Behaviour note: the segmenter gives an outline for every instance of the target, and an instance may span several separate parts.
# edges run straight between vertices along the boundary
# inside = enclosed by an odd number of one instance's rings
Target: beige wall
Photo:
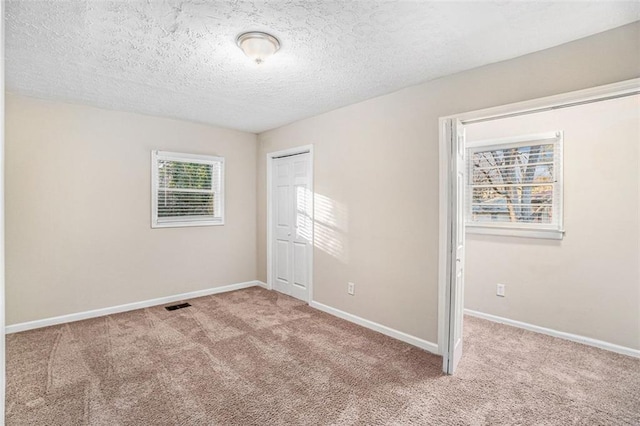
[[[554,111],[470,125],[466,129],[468,141],[486,140],[560,130],[564,131],[564,225],[566,232],[562,241],[480,235],[467,235],[465,290],[465,306],[470,309],[557,330],[576,334],[640,350],[640,278],[637,261],[640,251],[639,197],[640,171],[638,156],[640,145],[640,96],[629,97]],[[496,283],[506,284],[506,297],[496,297]]]
[[[256,135],[180,121],[38,100],[8,94],[6,108],[6,300],[7,325],[252,280],[256,274]],[[225,226],[155,229],[150,229],[150,152],[154,149],[225,156],[226,162],[226,222]]]
[[[258,168],[258,278],[266,282],[266,198],[265,153],[306,144],[315,144],[315,190],[322,203],[316,203],[317,233],[324,241],[316,240],[314,271],[314,300],[432,342],[437,342],[438,254],[438,117],[596,86],[640,76],[640,24],[636,23],[544,51],[436,80],[311,118],[259,135]],[[347,281],[356,282],[356,296],[347,296]]]

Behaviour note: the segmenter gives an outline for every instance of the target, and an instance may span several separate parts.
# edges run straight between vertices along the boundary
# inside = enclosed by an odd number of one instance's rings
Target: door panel
[[[311,213],[311,192],[306,185],[296,185],[295,190],[296,198],[295,202],[296,210],[296,220],[295,227],[296,235],[296,240],[303,241],[308,244],[311,242],[312,226]]]
[[[310,264],[312,245],[312,195],[310,189],[311,174],[310,155],[306,153],[281,158],[273,159],[275,169],[273,187],[274,199],[272,215],[276,218],[274,233],[276,237],[276,243],[273,269],[275,273],[274,280],[276,290],[309,302]],[[286,251],[278,246],[281,244],[286,247]]]
[[[294,242],[293,247],[294,245],[294,284],[299,286],[306,287],[307,283],[307,267],[306,263],[307,255],[307,248],[305,243]]]
[[[307,163],[308,158],[308,154],[301,154],[300,157],[302,158],[294,158],[294,177],[301,177],[306,180],[307,176],[308,162]]]
[[[289,282],[289,261],[288,263],[289,255],[289,242],[285,240],[277,240],[276,247],[276,258],[279,260],[277,261],[276,276],[277,280],[287,283]]]
[[[277,187],[277,195],[276,200],[277,206],[276,205],[277,216],[276,214],[277,225],[283,227],[289,227],[290,223],[289,214],[290,216],[289,207],[289,186],[282,185]]]
[[[458,120],[448,120],[447,125],[447,139],[450,145],[450,197],[449,211],[450,223],[449,248],[450,248],[447,298],[448,302],[446,315],[447,321],[446,329],[448,334],[447,349],[444,355],[444,369],[446,373],[453,374],[462,356],[463,346],[463,323],[464,305],[463,301],[464,285],[464,243],[465,239],[464,220],[464,206],[466,179],[465,150],[464,128]]]
[[[283,178],[287,179],[289,175],[290,164],[286,162],[279,162],[277,163],[276,164],[276,176],[279,178]]]

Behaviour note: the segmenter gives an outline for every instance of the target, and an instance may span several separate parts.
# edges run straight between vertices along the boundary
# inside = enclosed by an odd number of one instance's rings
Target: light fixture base
[[[258,31],[253,31],[240,34],[236,40],[237,45],[245,54],[248,57],[258,64],[262,63],[269,57],[276,53],[280,48],[280,43],[277,38],[267,33]]]

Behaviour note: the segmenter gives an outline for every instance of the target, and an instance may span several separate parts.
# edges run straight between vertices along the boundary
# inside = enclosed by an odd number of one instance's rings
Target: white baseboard
[[[179,301],[226,292],[257,286],[266,287],[266,284],[259,281],[249,281],[245,282],[196,291],[131,303],[88,311],[32,321],[5,326],[5,333],[9,334],[39,328],[87,319],[149,307]]]
[[[255,282],[257,286],[264,287],[262,288],[268,289],[268,284],[258,280],[255,281]]]
[[[535,332],[587,345],[610,351],[640,359],[640,350],[630,348],[595,339],[579,335],[564,332],[514,320],[468,309],[463,311],[467,315],[507,325]]]
[[[375,331],[425,350],[435,354],[440,355],[437,344],[427,341],[405,333],[371,321],[351,314],[315,301],[311,301],[309,306],[345,320]]]

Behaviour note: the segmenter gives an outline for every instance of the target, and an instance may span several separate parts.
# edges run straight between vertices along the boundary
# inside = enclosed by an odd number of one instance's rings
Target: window
[[[561,239],[563,235],[562,220],[562,131],[491,141],[471,142],[467,145],[468,183],[466,198],[467,231],[473,233],[524,236],[542,238]]]
[[[220,225],[224,224],[224,158],[218,157],[157,151],[152,151],[152,227],[170,227]]]

